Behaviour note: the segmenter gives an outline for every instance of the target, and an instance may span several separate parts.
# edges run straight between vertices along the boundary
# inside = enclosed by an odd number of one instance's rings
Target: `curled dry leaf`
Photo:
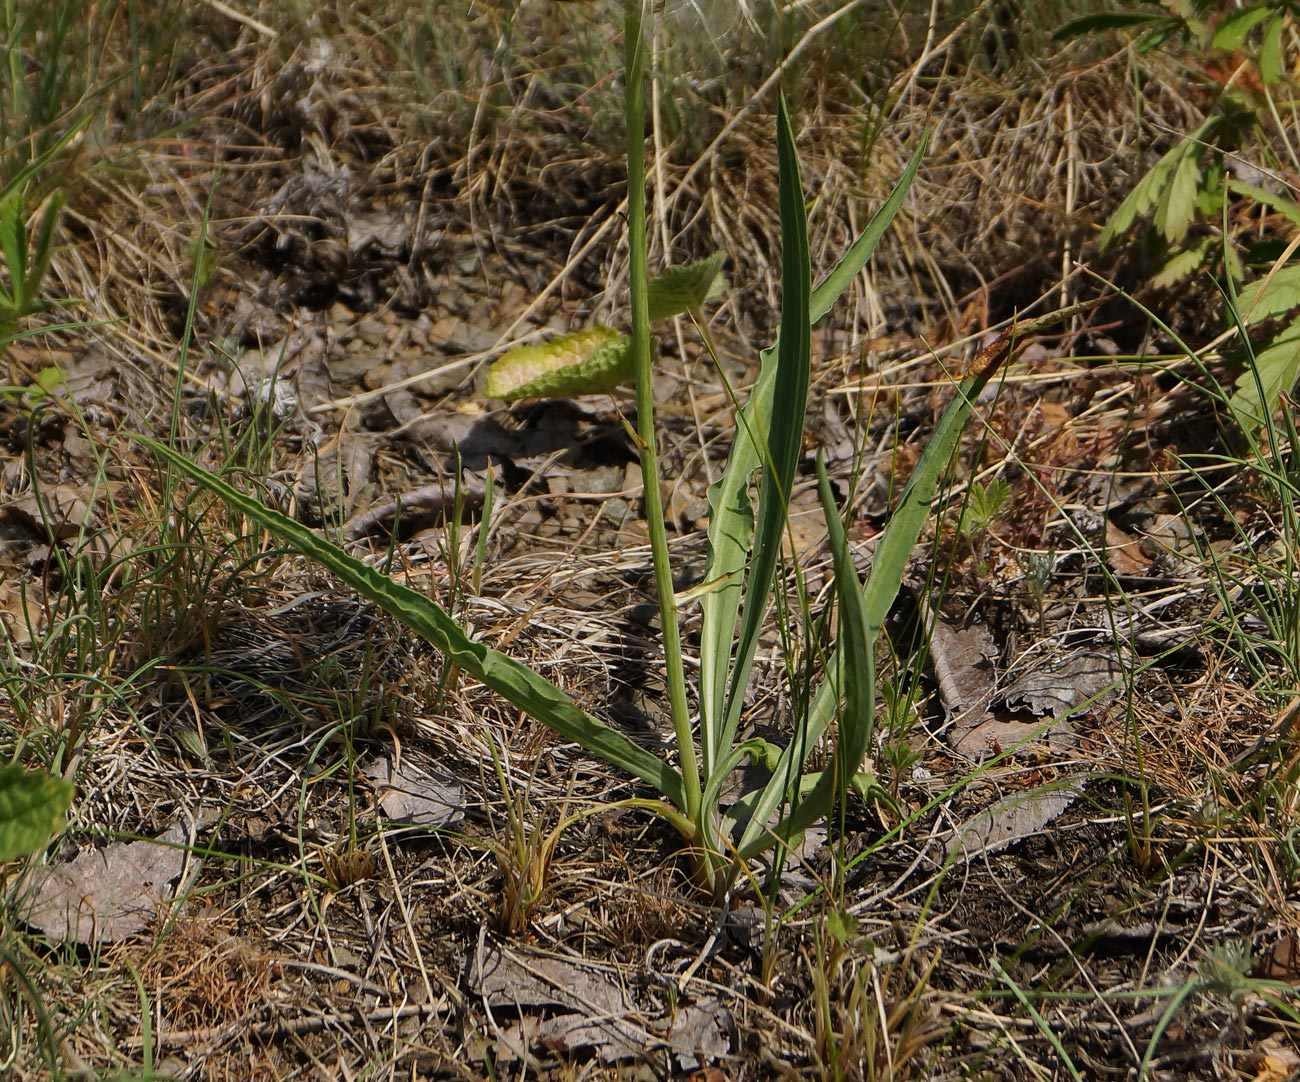
[[[619,977],[607,968],[585,965],[538,950],[483,944],[468,969],[470,988],[494,1011],[521,1013],[518,1022],[501,1029],[497,1052],[510,1059],[526,1059],[531,1047],[544,1047],[556,1053],[592,1052],[605,1064],[641,1059],[650,1050],[658,1049],[672,1053],[675,1070],[689,1070],[730,1053],[734,1023],[729,1011],[715,998],[680,1007],[663,1020],[646,1020],[637,1013]],[[544,1018],[523,1011],[558,1011]]]

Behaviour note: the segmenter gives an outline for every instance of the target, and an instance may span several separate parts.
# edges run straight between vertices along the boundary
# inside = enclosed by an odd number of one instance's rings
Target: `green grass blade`
[[[158,441],[139,436],[133,437],[194,482],[213,493],[286,544],[334,574],[339,579],[430,642],[446,658],[530,716],[609,763],[656,787],[661,794],[681,808],[684,797],[681,776],[662,760],[575,705],[569,697],[535,671],[473,639],[435,602],[360,562],[299,523],[262,504]]]
[[[823,456],[819,455],[817,462],[819,493],[829,533],[829,544],[833,559],[836,593],[840,606],[840,632],[838,646],[843,674],[844,709],[841,714],[837,744],[835,785],[839,795],[846,793],[870,747],[874,726],[875,702],[875,640],[879,625],[873,626],[866,598],[857,574],[845,529],[835,502]]]
[[[1009,354],[1016,328],[1011,328],[977,356],[972,373],[964,381],[933,432],[880,539],[860,598],[871,650],[900,588],[910,556],[931,513],[931,507],[945,472],[958,445],[978,395]],[[812,699],[803,740],[789,744],[773,777],[762,796],[753,805],[752,816],[738,848],[742,857],[757,855],[779,838],[792,839],[816,819],[829,794],[822,786],[834,783],[827,773],[801,805],[774,831],[767,824],[787,796],[787,779],[800,775],[803,759],[827,728],[838,704],[845,660],[842,643],[830,659],[824,679]],[[1046,318],[1025,326],[1031,330],[1046,324]]]
[[[778,102],[778,159],[780,216],[782,239],[782,309],[770,410],[755,412],[753,434],[766,450],[750,566],[744,594],[739,639],[730,676],[726,713],[714,747],[704,746],[705,773],[707,777],[716,758],[726,754],[734,738],[780,555],[788,514],[789,499],[802,450],[811,361],[811,326],[809,316],[811,277],[806,214],[794,136],[784,99]]]
[[[710,489],[709,558],[705,580],[715,585],[703,595],[701,604],[700,711],[701,739],[706,748],[718,745],[727,707],[728,677],[731,670],[732,649],[740,613],[744,574],[754,536],[754,519],[749,493],[750,479],[762,456],[751,435],[756,417],[769,415],[773,398],[779,340],[762,353],[760,371],[749,400],[738,416],[736,437],[723,475]],[[897,184],[862,233],[810,296],[809,317],[813,325],[824,317],[868,261],[900,209],[921,164],[927,144],[924,138]]]
[[[874,645],[878,629],[870,625],[866,596],[859,580],[822,457],[817,462],[819,493],[829,533],[837,595],[840,605],[840,634],[837,643],[837,663],[819,688],[811,712],[819,718],[815,733],[803,732],[790,742],[778,761],[767,791],[751,807],[753,814],[747,832],[766,844],[766,839],[753,824],[767,821],[782,801],[797,804],[775,834],[791,840],[830,812],[836,800],[844,797],[870,746],[874,725],[875,701],[875,666]],[[809,780],[802,774],[803,760],[828,726],[831,713],[843,697],[833,770],[822,771],[812,786],[801,798],[797,796],[799,788]],[[769,807],[767,800],[780,798]]]

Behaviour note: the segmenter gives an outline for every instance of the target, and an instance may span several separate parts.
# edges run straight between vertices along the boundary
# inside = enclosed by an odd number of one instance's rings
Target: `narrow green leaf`
[[[836,754],[836,795],[841,798],[848,790],[870,748],[874,729],[875,703],[875,643],[880,626],[872,626],[864,592],[857,574],[845,529],[836,505],[823,458],[819,455],[817,462],[819,493],[829,533],[829,546],[833,558],[836,594],[840,608],[840,636],[838,642],[844,678],[844,707],[841,715]]]
[[[1216,29],[1211,41],[1214,47],[1232,52],[1241,52],[1252,29],[1270,17],[1276,9],[1276,4],[1271,1],[1242,9],[1225,17]]]
[[[1261,47],[1258,63],[1261,80],[1267,85],[1275,85],[1281,80],[1284,70],[1282,54],[1282,37],[1285,21],[1284,14],[1278,13],[1267,25]]]
[[[824,818],[849,791],[870,748],[874,727],[875,705],[875,645],[884,614],[873,624],[868,591],[860,582],[823,460],[818,456],[818,489],[829,533],[840,619],[834,660],[815,696],[809,715],[810,727],[788,746],[789,757],[777,766],[766,792],[754,809],[768,820],[779,804],[766,808],[766,802],[783,794],[794,803],[785,819],[774,829],[774,835],[791,844],[809,827]],[[810,781],[802,772],[802,762],[825,731],[840,702],[838,735],[835,746],[834,769],[821,772],[811,786],[799,787],[796,794],[790,792],[790,778]],[[760,835],[751,821],[743,837],[758,839],[760,851],[773,838]],[[889,601],[891,607],[901,581],[901,574]]]
[[[25,292],[25,275],[27,264],[26,229],[23,217],[23,205],[20,193],[14,192],[0,203],[0,249],[10,280],[11,291],[19,307]]]
[[[811,330],[810,311],[811,277],[806,215],[794,136],[783,99],[778,104],[778,148],[779,201],[782,242],[782,310],[770,413],[754,413],[751,437],[766,445],[753,545],[724,720],[717,747],[703,747],[706,779],[720,751],[733,743],[760,633],[766,616],[788,517],[789,499],[802,451],[811,362]]]
[[[754,535],[753,510],[749,493],[750,480],[762,457],[752,437],[756,418],[767,415],[772,403],[779,338],[776,343],[762,352],[760,371],[747,403],[739,413],[735,440],[720,479],[709,489],[710,520],[705,581],[716,584],[701,597],[700,719],[701,741],[705,747],[718,747],[726,713],[726,698],[746,567]],[[922,139],[902,176],[855,242],[811,294],[809,318],[813,326],[824,317],[869,260],[903,204],[923,160],[929,136]]]
[[[47,202],[45,212],[32,249],[33,255],[26,273],[25,295],[21,298],[23,307],[30,311],[40,308],[37,298],[37,294],[44,279],[54,252],[54,231],[63,206],[63,198],[61,193],[55,193]]]
[[[321,566],[428,641],[451,662],[527,714],[607,762],[646,781],[677,806],[682,808],[684,799],[681,776],[666,763],[593,716],[578,708],[566,694],[528,667],[472,638],[439,606],[429,598],[383,575],[298,523],[236,489],[166,445],[141,435],[132,437],[196,483],[210,491],[283,542]]]
[[[685,313],[699,311],[704,305],[721,299],[728,285],[722,271],[725,260],[725,253],[717,252],[703,260],[689,265],[668,267],[648,284],[649,320],[654,322]]]
[[[41,850],[62,826],[73,796],[73,785],[64,779],[52,777],[43,771],[28,770],[16,764],[0,767],[0,862],[6,862]]]
[[[0,201],[5,200],[13,193],[24,189],[31,180],[37,176],[60,154],[84,132],[94,118],[92,113],[83,117],[73,125],[56,141],[34,159],[6,180],[0,188]]]
[[[1294,225],[1300,226],[1300,206],[1296,202],[1277,193],[1271,192],[1257,186],[1230,179],[1227,184],[1230,191],[1243,195],[1283,215]]]
[[[1170,21],[1169,17],[1164,14],[1131,12],[1107,12],[1077,18],[1061,26],[1052,36],[1055,41],[1070,40],[1096,33],[1112,30],[1121,30]]]
[[[485,389],[487,397],[513,401],[525,398],[569,396],[612,392],[620,384],[634,378],[630,341],[613,328],[598,326],[590,329],[558,337],[541,344],[520,346],[507,352],[489,367]]]
[[[1032,334],[1080,310],[1076,305],[1008,330],[978,355],[972,373],[964,379],[953,402],[948,406],[930,437],[894,511],[879,540],[862,596],[868,635],[873,643],[900,589],[912,551],[928,518],[942,478],[957,448],[978,395],[1009,354],[1017,333]],[[820,779],[808,798],[774,829],[767,824],[786,797],[785,779],[798,776],[802,763],[795,758],[808,752],[823,735],[835,715],[846,676],[842,670],[849,661],[838,645],[823,679],[811,699],[803,741],[787,744],[781,764],[766,789],[748,804],[750,816],[737,851],[744,860],[761,853],[777,840],[795,837],[815,821],[818,809],[833,793],[834,780]]]

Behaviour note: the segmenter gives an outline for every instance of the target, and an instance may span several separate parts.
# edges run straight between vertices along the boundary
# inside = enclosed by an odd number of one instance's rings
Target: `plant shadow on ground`
[[[1294,760],[1266,754],[1289,687],[1266,627],[1233,609],[1243,597],[1274,596],[1248,555],[1287,539],[1266,487],[1252,473],[1194,456],[1225,452],[1214,406],[1180,380],[1186,364],[1113,359],[1174,344],[1131,308],[1112,306],[1065,338],[1032,343],[981,402],[934,530],[889,630],[898,658],[887,800],[862,806],[791,854],[779,885],[742,883],[724,908],[698,901],[670,832],[641,811],[598,811],[555,832],[568,816],[635,794],[636,787],[496,701],[393,623],[229,512],[193,495],[117,435],[175,431],[192,454],[440,600],[492,645],[532,664],[593,711],[634,717],[629,734],[660,752],[666,746],[635,450],[622,434],[627,405],[608,398],[491,410],[473,383],[473,360],[540,328],[569,331],[619,310],[618,131],[585,93],[600,80],[562,63],[564,31],[518,35],[491,4],[462,28],[495,66],[483,86],[402,63],[437,86],[421,113],[384,74],[421,39],[408,23],[327,18],[276,38],[208,9],[178,34],[184,75],[137,114],[163,119],[134,147],[80,145],[49,289],[70,302],[55,315],[97,324],[13,343],[6,354],[18,391],[0,396],[5,752],[77,780],[71,824],[48,863],[98,854],[111,872],[129,840],[182,826],[185,864],[165,876],[138,927],[85,934],[27,920],[43,865],[11,870],[0,947],[0,1057],[20,1078],[125,1073],[193,1078],[402,1077],[1058,1077],[1280,1077],[1298,1061],[1289,987],[1296,979]],[[892,130],[846,118],[836,77],[795,79],[818,267],[885,193],[926,123],[947,148],[850,305],[818,330],[809,441],[825,449],[862,563],[942,406],[965,342],[1040,295],[1085,288],[1059,274],[1069,206],[1114,206],[1113,179],[1087,167],[1123,146],[1132,121],[1097,103],[1122,98],[1126,58],[1089,66],[1063,53],[1043,77],[1064,95],[1053,110],[986,87],[1016,43],[974,20],[951,47],[971,77],[953,91],[929,85],[917,56],[885,56],[878,81],[914,95]],[[742,124],[667,212],[675,256],[726,250],[735,291],[713,323],[728,376],[745,381],[753,341],[769,341],[776,195],[768,116]],[[665,503],[681,565],[701,567],[707,489],[734,435],[724,383],[693,347],[662,350],[658,398],[683,408],[665,419]],[[666,127],[670,168],[683,171],[742,102],[720,74],[696,84],[703,124]],[[792,551],[815,607],[830,576],[807,457],[793,499]],[[762,643],[746,723],[780,733],[794,711],[782,674],[792,650],[775,635]],[[1200,122],[1154,56],[1149,105],[1179,132]],[[576,37],[601,29],[596,17],[559,4]],[[974,161],[1007,163],[1003,180],[970,181]],[[1173,327],[1192,341],[1206,323],[1203,306]],[[194,344],[177,386],[177,345],[188,320]],[[778,54],[813,23],[774,28]],[[1231,572],[1216,584],[1203,569],[1208,554]],[[469,586],[482,537],[481,590]],[[1014,130],[1041,132],[1032,155]],[[1018,186],[1035,172],[1049,196]]]

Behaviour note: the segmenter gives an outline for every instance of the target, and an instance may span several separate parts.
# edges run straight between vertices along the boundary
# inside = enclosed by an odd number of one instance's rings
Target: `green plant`
[[[632,340],[612,328],[600,326],[555,338],[543,344],[515,347],[496,361],[489,370],[485,390],[487,396],[512,401],[523,398],[611,392],[621,384],[636,379]],[[688,266],[670,267],[648,284],[648,318],[652,323],[686,313],[701,324],[703,304],[719,299],[727,286],[721,271],[724,258],[720,252],[702,261]]]
[[[790,495],[800,457],[809,377],[811,330],[866,262],[901,203],[922,158],[920,147],[892,194],[824,282],[811,290],[805,211],[791,124],[782,106],[777,128],[782,242],[782,309],[778,342],[763,354],[760,374],[737,418],[737,436],[723,475],[710,492],[709,560],[702,592],[698,740],[691,723],[673,580],[658,484],[644,486],[678,766],[659,758],[579,707],[537,672],[473,639],[435,601],[398,584],[160,442],[137,437],[162,459],[232,505],[239,513],[320,564],[430,641],[450,662],[562,736],[653,786],[663,799],[626,802],[658,812],[680,832],[692,857],[695,881],[717,897],[746,863],[774,845],[788,843],[829,812],[851,787],[868,788],[875,782],[860,771],[873,737],[875,707],[874,646],[977,394],[1006,358],[1014,334],[1010,330],[980,354],[933,434],[881,539],[865,585],[857,577],[828,478],[822,472],[819,484],[834,556],[841,631],[793,737],[783,749],[759,739],[741,739],[742,709],[777,567]],[[632,0],[625,11],[632,331],[629,344],[637,387],[637,442],[646,479],[658,477],[650,343],[643,142],[645,58],[640,5]],[[771,781],[724,811],[720,805],[724,783],[745,760],[761,760],[771,771]],[[806,761],[828,732],[835,735],[830,769],[806,774]],[[1062,317],[1058,314],[1014,329],[1031,332]],[[749,494],[757,476],[758,502]]]
[[[1274,404],[1300,380],[1300,320],[1294,317],[1300,301],[1300,267],[1291,262],[1298,244],[1284,244],[1272,229],[1260,229],[1261,221],[1272,217],[1286,234],[1300,224],[1300,203],[1286,190],[1268,164],[1259,169],[1246,160],[1241,149],[1252,141],[1269,153],[1277,145],[1290,169],[1300,168],[1300,149],[1291,144],[1280,113],[1294,107],[1294,91],[1283,55],[1284,31],[1295,24],[1294,6],[1284,0],[1271,0],[1230,12],[1215,23],[1209,17],[1218,6],[1195,2],[1172,14],[1168,12],[1114,12],[1077,19],[1056,32],[1059,39],[1114,29],[1141,29],[1138,47],[1144,52],[1178,39],[1189,54],[1189,68],[1213,102],[1204,122],[1180,139],[1156,161],[1112,214],[1096,239],[1103,252],[1147,224],[1142,236],[1156,267],[1151,284],[1166,288],[1199,273],[1216,273],[1230,294],[1238,294],[1240,348],[1233,358],[1245,367],[1227,404],[1241,429],[1260,427]],[[1224,82],[1210,70],[1223,53],[1233,54],[1234,71]],[[1271,118],[1275,140],[1265,128]],[[1253,67],[1256,78],[1242,76]]]
[[[62,825],[73,795],[73,786],[64,779],[51,777],[43,772],[27,770],[16,764],[0,768],[0,863],[33,853],[43,848]]]
[[[919,684],[915,680],[905,683],[897,679],[880,681],[880,690],[884,708],[884,723],[878,758],[883,770],[889,795],[896,805],[899,800],[901,787],[909,771],[923,756],[923,750],[913,744],[910,734],[917,722],[917,702],[920,692]]]
[[[986,486],[976,481],[970,487],[958,521],[957,531],[964,539],[974,539],[984,534],[1003,506],[1010,494],[1010,484],[1002,478],[995,478]]]

